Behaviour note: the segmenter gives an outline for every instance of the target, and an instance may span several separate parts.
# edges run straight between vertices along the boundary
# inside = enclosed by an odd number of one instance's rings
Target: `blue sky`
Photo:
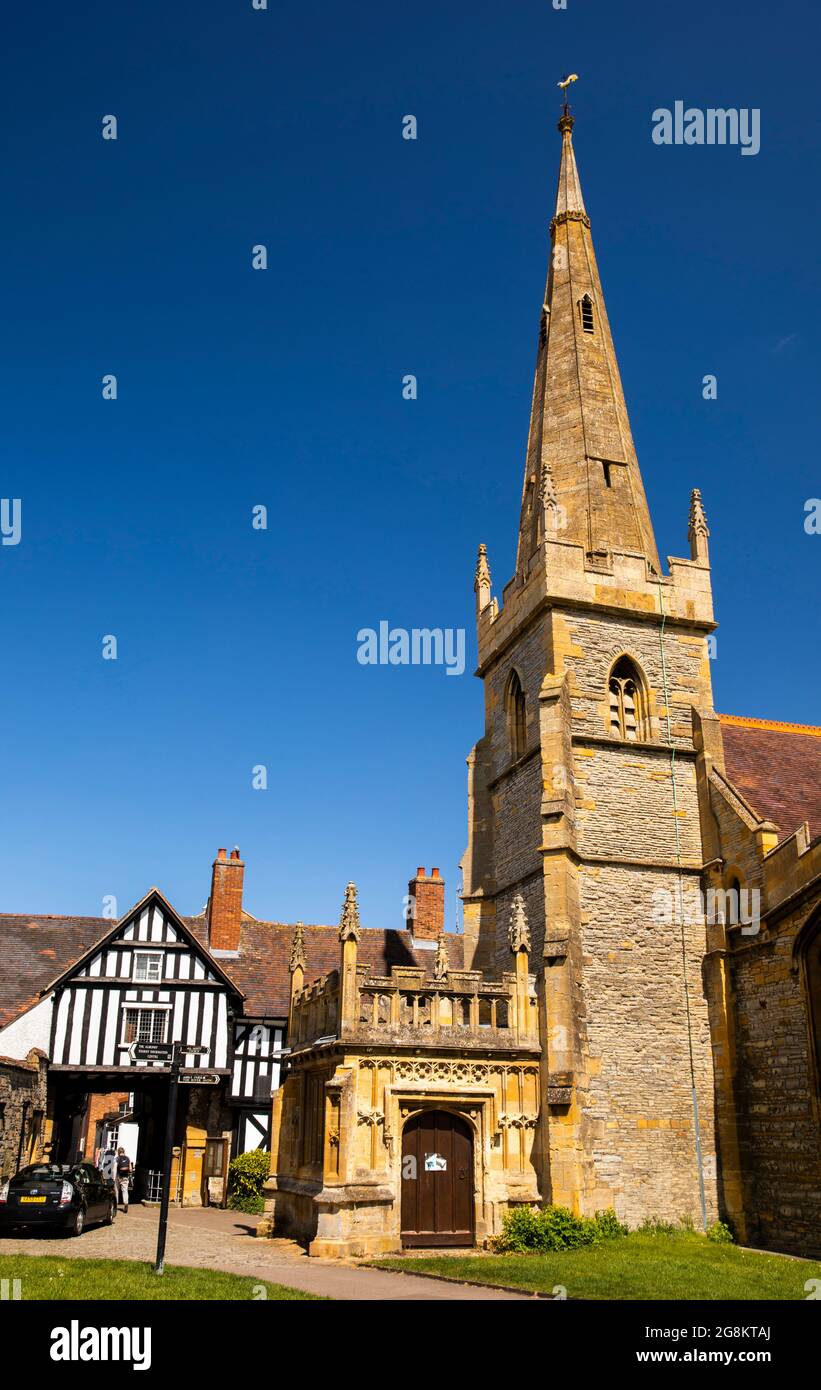
[[[701,486],[709,519],[719,633],[713,683],[720,711],[819,723],[818,579],[821,539],[804,534],[804,501],[819,494],[819,146],[816,66],[821,24],[812,4],[683,6],[574,0],[561,12],[545,0],[285,5],[256,13],[248,1],[63,7],[50,0],[9,17],[2,90],[4,217],[0,496],[23,498],[23,541],[0,550],[3,625],[2,910],[96,914],[109,893],[123,911],[155,882],[182,912],[203,906],[216,847],[238,843],[246,860],[246,906],[258,916],[335,922],[348,877],[356,878],[366,925],[401,926],[402,893],[417,864],[442,866],[451,926],[465,829],[465,755],[482,730],[482,687],[473,677],[473,571],[478,541],[488,544],[497,592],[512,570],[532,374],[559,149],[556,79],[577,70],[575,143],[636,441],[662,554],[685,554],[689,488]],[[468,670],[358,666],[355,633],[384,619],[395,625],[467,627]],[[761,149],[655,146],[650,139],[653,109],[686,104],[761,108]],[[268,245],[269,270],[251,271],[250,247]],[[102,401],[101,376],[117,373],[119,400]],[[252,506],[269,507],[268,532],[251,529]],[[102,141],[101,118],[118,116],[119,140]],[[118,661],[101,660],[103,635],[118,636]],[[251,767],[268,766],[268,791],[252,790]],[[402,400],[404,374],[418,375],[419,400]],[[419,140],[400,138],[404,114],[417,115]],[[704,374],[718,375],[718,400],[702,400]]]

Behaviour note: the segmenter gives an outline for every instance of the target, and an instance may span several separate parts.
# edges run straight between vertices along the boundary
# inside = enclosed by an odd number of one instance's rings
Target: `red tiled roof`
[[[40,993],[113,928],[111,919],[0,914],[0,1028],[37,1001]],[[245,995],[244,1013],[252,1017],[287,1017],[290,995],[290,976],[288,970],[294,925],[243,918],[238,958],[217,957],[217,964]],[[388,974],[392,964],[431,967],[434,951],[412,951],[409,932],[362,928],[357,959],[378,974]],[[305,977],[307,983],[339,966],[340,952],[337,926],[304,926],[306,964]],[[451,968],[463,968],[462,937],[448,934]],[[203,915],[181,919],[205,945],[205,920]]]
[[[760,816],[775,823],[782,839],[787,838],[805,821],[809,822],[811,837],[821,835],[821,728],[734,716],[720,715],[724,746],[726,775]]]
[[[290,977],[288,965],[295,926],[290,924],[259,921],[246,916],[242,924],[239,958],[235,959],[219,958],[220,964],[246,996],[244,1011],[249,1016],[287,1016],[290,997]],[[369,965],[374,973],[387,975],[392,965],[420,966],[429,971],[435,953],[429,950],[413,951],[409,932],[362,927],[358,950],[358,963]],[[337,968],[340,963],[340,946],[337,926],[305,925],[304,934],[306,963],[305,978],[306,984]],[[463,968],[462,936],[448,934],[449,959],[452,969]],[[204,918],[184,920],[201,939],[204,932]]]
[[[37,1001],[39,993],[113,925],[109,919],[57,916],[36,916],[0,914],[0,1027]]]

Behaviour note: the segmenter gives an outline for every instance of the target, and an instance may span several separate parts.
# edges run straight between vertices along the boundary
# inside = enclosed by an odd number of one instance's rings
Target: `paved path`
[[[531,1296],[450,1283],[341,1262],[308,1258],[293,1241],[255,1238],[256,1217],[221,1209],[183,1209],[170,1212],[166,1256],[168,1264],[220,1269],[347,1301],[400,1300],[489,1301],[537,1301]],[[133,1205],[127,1216],[120,1213],[112,1227],[89,1227],[79,1239],[58,1235],[1,1237],[0,1256],[14,1253],[59,1255],[74,1258],[114,1258],[154,1260],[159,1209]]]

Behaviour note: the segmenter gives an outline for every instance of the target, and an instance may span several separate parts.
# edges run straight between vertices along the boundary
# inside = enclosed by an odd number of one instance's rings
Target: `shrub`
[[[516,1207],[504,1214],[502,1234],[493,1240],[493,1248],[502,1253],[540,1253],[572,1249],[595,1244],[627,1234],[627,1228],[620,1223],[612,1210],[597,1213],[593,1218],[577,1216],[565,1207],[549,1206],[539,1210],[529,1207]]]
[[[227,1205],[230,1209],[256,1214],[264,1212],[264,1200],[262,1196],[262,1187],[269,1175],[270,1167],[270,1156],[267,1152],[256,1150],[238,1156],[229,1164],[229,1192]]]
[[[730,1227],[722,1221],[717,1220],[709,1228],[707,1232],[707,1238],[717,1243],[734,1243],[734,1235]]]
[[[610,1239],[622,1237],[629,1233],[628,1227],[619,1221],[614,1210],[610,1208],[596,1213],[593,1219],[602,1239]]]

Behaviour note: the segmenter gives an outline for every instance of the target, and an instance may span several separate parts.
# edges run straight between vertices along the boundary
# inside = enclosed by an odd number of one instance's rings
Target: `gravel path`
[[[308,1258],[296,1243],[280,1239],[257,1239],[254,1234],[257,1218],[221,1209],[183,1209],[170,1212],[166,1254],[168,1264],[225,1270],[345,1301],[400,1300],[536,1301],[533,1297],[362,1267],[355,1264]],[[118,1214],[113,1227],[91,1227],[78,1239],[60,1235],[0,1237],[0,1255],[7,1256],[14,1253],[60,1255],[70,1258],[98,1258],[154,1260],[158,1220],[157,1208],[132,1206],[128,1215]]]

